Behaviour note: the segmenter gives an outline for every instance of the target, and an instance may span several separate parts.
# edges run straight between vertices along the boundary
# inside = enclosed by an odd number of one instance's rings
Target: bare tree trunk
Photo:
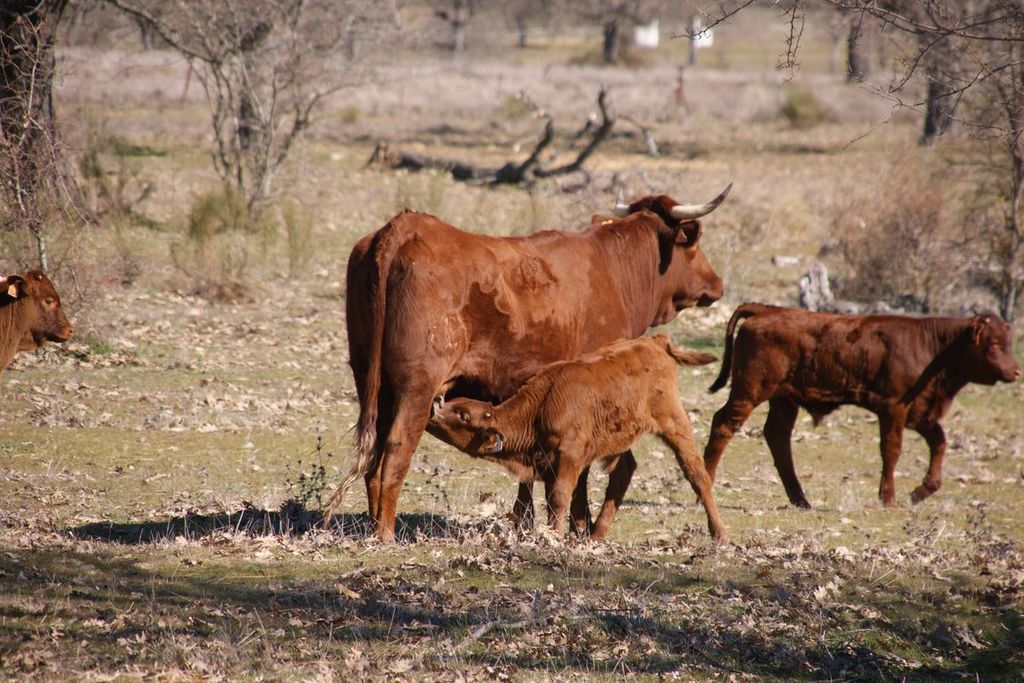
[[[603,39],[602,56],[604,64],[609,65],[617,63],[619,56],[619,38],[620,28],[618,19],[613,18],[605,23],[603,29]]]
[[[57,154],[52,91],[55,70],[54,47],[57,27],[67,0],[9,0],[0,7],[0,131],[0,181],[5,204],[10,208],[9,223],[1,228],[29,230],[36,242],[38,263],[45,269],[49,265],[44,232],[45,222],[43,207],[45,191],[59,186],[62,167]]]
[[[461,19],[456,19],[452,21],[453,39],[453,50],[456,55],[463,55],[465,48],[466,28],[465,21]]]
[[[954,122],[953,116],[957,102],[957,95],[955,87],[949,84],[958,82],[956,56],[952,48],[947,44],[939,43],[930,48],[925,55],[924,74],[927,81],[925,119],[920,144],[930,144],[935,138],[950,129]]]
[[[929,80],[927,88],[925,118],[921,140],[921,144],[930,144],[937,136],[941,135],[951,127],[953,121],[952,117],[954,109],[949,88],[936,80]]]
[[[1001,314],[1006,321],[1011,322],[1015,319],[1018,299],[1021,287],[1024,283],[1024,228],[1021,210],[1024,203],[1024,141],[1016,139],[1011,142],[1011,152],[1013,167],[1013,175],[1006,221],[1006,252],[1003,259],[1002,270]],[[1024,124],[1024,110],[1018,113],[1018,125]],[[1020,133],[1022,128],[1018,127],[1016,133]]]
[[[868,41],[859,18],[855,18],[851,23],[847,37],[848,59],[848,65],[847,80],[851,82],[862,81],[870,72],[870,51]]]

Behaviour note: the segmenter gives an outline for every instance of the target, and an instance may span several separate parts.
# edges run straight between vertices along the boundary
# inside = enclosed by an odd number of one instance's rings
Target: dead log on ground
[[[367,165],[379,163],[392,168],[418,171],[427,168],[449,171],[455,180],[491,185],[510,184],[530,184],[539,179],[565,175],[582,170],[585,162],[608,136],[616,121],[609,113],[606,102],[606,91],[602,88],[597,97],[597,102],[600,112],[600,123],[595,119],[587,121],[585,126],[573,137],[569,149],[582,139],[589,135],[589,139],[572,161],[558,165],[550,165],[553,160],[545,158],[542,163],[542,154],[551,144],[554,138],[554,121],[547,114],[543,134],[525,160],[519,162],[511,161],[496,169],[483,167],[461,161],[434,157],[427,155],[393,150],[385,143],[379,143],[368,161]]]

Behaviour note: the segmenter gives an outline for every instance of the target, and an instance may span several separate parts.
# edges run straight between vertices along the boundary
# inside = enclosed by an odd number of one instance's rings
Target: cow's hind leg
[[[615,464],[609,475],[609,480],[604,502],[591,535],[592,539],[599,540],[605,538],[610,528],[618,509],[621,505],[636,467],[636,461],[631,451],[626,451],[617,457]]]
[[[791,504],[803,508],[811,507],[805,496],[797,476],[793,460],[791,444],[791,435],[798,414],[799,406],[788,399],[774,398],[769,400],[769,410],[764,429],[764,435],[773,458],[775,466]]]
[[[911,493],[911,501],[916,504],[938,491],[942,482],[942,467],[944,455],[946,448],[946,440],[944,431],[939,423],[920,427],[916,430],[925,439],[930,451],[930,460],[928,469],[922,484]]]
[[[680,414],[673,420],[674,424],[669,427],[659,436],[673,452],[682,471],[705,509],[708,520],[708,527],[712,537],[715,541],[722,544],[727,543],[727,533],[718,513],[716,504],[712,494],[712,479],[698,453],[691,425],[685,414],[680,407]]]
[[[736,431],[740,428],[749,416],[755,406],[752,402],[745,400],[734,400],[731,395],[726,404],[714,414],[708,442],[704,452],[704,467],[712,483],[715,481],[718,464],[726,447]]]
[[[383,541],[393,541],[395,537],[395,523],[398,498],[415,450],[426,427],[433,390],[429,389],[425,391],[408,391],[398,394],[393,421],[386,437],[376,470],[367,477],[368,501],[370,505],[370,513],[376,523],[376,535]]]

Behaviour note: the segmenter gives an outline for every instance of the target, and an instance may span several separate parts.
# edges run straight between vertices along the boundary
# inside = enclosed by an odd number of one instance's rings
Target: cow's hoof
[[[794,506],[801,509],[810,510],[811,506],[809,502],[805,499],[798,499],[800,500],[791,501]]]
[[[910,496],[911,503],[916,505],[932,495],[935,492],[923,486],[919,486],[913,490]]]

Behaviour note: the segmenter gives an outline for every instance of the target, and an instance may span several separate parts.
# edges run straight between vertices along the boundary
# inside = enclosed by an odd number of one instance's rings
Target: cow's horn
[[[616,216],[623,217],[627,216],[629,213],[629,205],[625,204],[622,191],[620,190],[613,208],[613,212]]]
[[[733,184],[731,182],[720,194],[708,203],[701,205],[677,205],[671,208],[671,213],[672,217],[678,220],[690,220],[698,218],[708,214],[714,210],[722,203],[729,193]]]

